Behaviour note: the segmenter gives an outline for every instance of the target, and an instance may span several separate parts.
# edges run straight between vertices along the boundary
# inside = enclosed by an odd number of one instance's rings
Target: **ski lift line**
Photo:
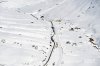
[[[43,66],[46,66],[50,60],[51,57],[54,50],[56,44],[54,39],[55,33],[55,28],[52,22],[53,21],[50,21],[51,25],[51,27],[53,34],[51,37],[51,41],[53,44],[53,46],[49,56],[47,60],[44,64]]]

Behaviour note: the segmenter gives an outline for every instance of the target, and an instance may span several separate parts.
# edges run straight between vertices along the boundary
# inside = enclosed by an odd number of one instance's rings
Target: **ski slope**
[[[100,14],[99,15],[100,7],[100,1],[98,0],[0,0],[0,66],[100,66],[100,32],[99,27],[100,29],[100,22],[99,24],[100,18],[99,20]]]

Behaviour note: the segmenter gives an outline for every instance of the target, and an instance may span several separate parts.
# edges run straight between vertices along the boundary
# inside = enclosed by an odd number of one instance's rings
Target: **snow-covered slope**
[[[100,14],[99,16],[100,6],[100,1],[98,0],[0,0],[0,66],[100,66],[100,31],[99,29],[100,25],[99,21]]]

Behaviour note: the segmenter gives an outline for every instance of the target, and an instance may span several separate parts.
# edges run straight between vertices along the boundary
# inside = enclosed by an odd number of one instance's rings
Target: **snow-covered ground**
[[[99,24],[100,18],[100,0],[0,0],[0,66],[100,66],[100,32],[99,27],[100,29],[100,22]]]

